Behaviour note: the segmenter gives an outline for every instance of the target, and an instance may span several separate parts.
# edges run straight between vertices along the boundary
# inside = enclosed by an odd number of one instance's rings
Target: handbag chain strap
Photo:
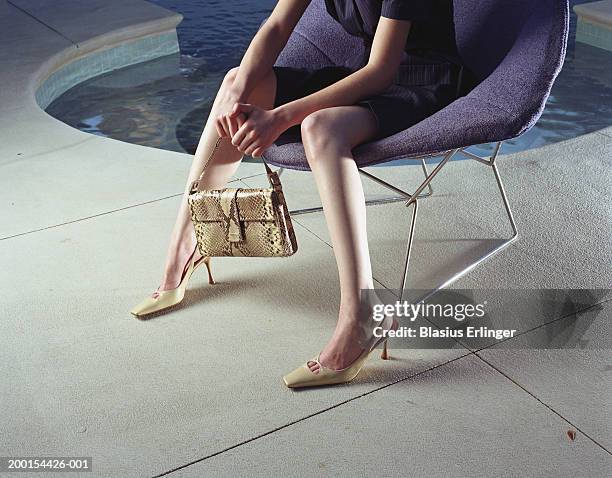
[[[218,137],[212,151],[209,156],[203,167],[199,177],[194,181],[192,182],[190,190],[192,192],[196,192],[203,191],[199,187],[201,181],[204,175],[206,169],[208,165],[213,158],[223,138]],[[281,188],[280,180],[277,173],[271,170],[271,169],[266,162],[262,157],[262,162],[264,165],[269,182],[272,188],[277,190]]]

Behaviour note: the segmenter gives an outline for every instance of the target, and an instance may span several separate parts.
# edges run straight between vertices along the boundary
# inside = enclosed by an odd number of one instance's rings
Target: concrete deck
[[[317,351],[333,330],[338,293],[335,265],[322,214],[295,217],[300,253],[289,259],[222,259],[212,261],[218,285],[208,286],[204,273],[193,277],[184,303],[171,313],[146,321],[135,320],[127,311],[157,285],[167,240],[191,158],[186,155],[132,145],[79,132],[46,115],[35,102],[36,89],[48,75],[82,53],[75,45],[87,45],[90,54],[148,36],[171,33],[177,17],[142,1],[87,2],[104,5],[95,28],[79,29],[92,12],[89,8],[70,9],[84,2],[54,2],[54,10],[41,1],[0,1],[0,205],[1,322],[0,455],[92,456],[94,472],[82,476],[434,476],[611,476],[612,424],[610,350],[602,347],[550,351],[494,347],[476,351],[459,346],[449,350],[393,350],[391,362],[373,359],[352,385],[296,392],[285,389],[280,377]],[[454,285],[463,288],[606,288],[612,283],[611,255],[612,127],[563,143],[500,158],[499,164],[521,233],[520,240]],[[446,277],[508,234],[489,168],[474,162],[453,163],[435,180],[435,197],[422,202],[411,284],[424,287]],[[370,207],[368,217],[375,280],[380,287],[397,287],[409,212],[400,204]],[[517,344],[567,322],[584,324],[586,340],[596,341],[610,332],[611,304],[607,295],[569,317],[533,317],[521,326]],[[288,171],[282,176],[290,208],[317,205],[317,192],[309,173]],[[418,166],[376,168],[376,173],[406,187],[421,178]],[[242,164],[234,183],[255,186],[262,181],[260,164]],[[383,192],[367,183],[369,197]],[[576,440],[568,440],[567,430],[577,430]]]

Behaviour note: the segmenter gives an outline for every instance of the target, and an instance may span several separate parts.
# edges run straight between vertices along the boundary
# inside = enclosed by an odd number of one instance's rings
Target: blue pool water
[[[99,76],[74,87],[55,100],[47,109],[48,113],[66,123],[84,131],[129,142],[170,150],[193,153],[221,79],[228,69],[239,64],[243,53],[260,24],[277,2],[272,0],[213,0],[205,2],[197,0],[153,0],[156,4],[183,14],[184,20],[178,28],[180,53]],[[566,62],[549,98],[545,112],[535,127],[519,138],[506,142],[502,152],[515,152],[568,139],[612,125],[612,53],[574,42],[576,17],[572,13],[570,39]],[[486,154],[492,150],[492,145],[481,145],[472,149],[477,153]],[[571,4],[583,3],[587,0],[574,0]]]

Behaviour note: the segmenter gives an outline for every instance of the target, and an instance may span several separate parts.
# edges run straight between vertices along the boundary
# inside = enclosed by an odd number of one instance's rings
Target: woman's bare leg
[[[302,138],[309,164],[316,181],[332,243],[339,274],[341,297],[338,322],[333,336],[320,355],[320,362],[328,368],[340,369],[350,365],[363,350],[358,344],[364,331],[359,322],[360,300],[360,289],[373,289],[373,283],[367,237],[365,200],[359,173],[351,151],[356,146],[371,139],[377,131],[376,118],[369,109],[359,106],[345,106],[321,110],[312,114],[302,122]],[[308,365],[315,373],[319,366],[311,361]]]
[[[163,278],[159,290],[165,290],[177,287],[186,264],[195,247],[196,242],[194,230],[191,222],[187,200],[190,184],[199,177],[205,162],[209,157],[218,137],[214,122],[218,115],[228,112],[219,110],[219,99],[222,95],[224,88],[228,88],[235,79],[237,68],[228,71],[215,100],[198,144],[188,176],[184,192],[174,227],[171,234]],[[208,165],[201,185],[207,189],[223,188],[235,172],[243,156],[230,142],[228,138],[221,142],[213,161]],[[249,102],[265,109],[272,108],[276,90],[276,76],[272,70],[255,89],[249,98]]]

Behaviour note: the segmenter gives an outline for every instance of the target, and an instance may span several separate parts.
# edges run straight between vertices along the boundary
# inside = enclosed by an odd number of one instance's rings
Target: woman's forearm
[[[240,64],[236,78],[231,88],[237,96],[239,102],[247,102],[249,95],[261,79],[269,72],[286,43],[290,32],[285,31],[281,26],[266,22],[256,34],[246,52]]]
[[[395,71],[382,68],[377,65],[368,64],[345,78],[315,93],[275,108],[277,113],[289,127],[300,123],[310,114],[321,109],[332,107],[353,105],[362,99],[380,93],[393,83]]]
[[[393,83],[396,73],[401,62],[405,44],[411,25],[410,21],[392,19],[381,17],[377,26],[367,65],[339,81],[315,93],[277,108],[277,115],[290,126],[301,123],[308,115],[318,110],[331,107],[352,105],[367,97],[381,93]]]

